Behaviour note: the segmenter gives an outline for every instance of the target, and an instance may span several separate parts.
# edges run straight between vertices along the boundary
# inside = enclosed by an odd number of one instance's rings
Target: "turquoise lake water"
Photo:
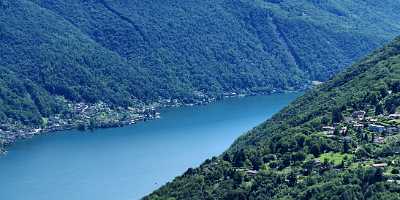
[[[188,167],[196,167],[208,158],[219,155],[231,145],[237,137],[264,121],[300,95],[299,93],[290,93],[230,99],[204,106],[185,107],[166,109],[161,112],[161,119],[121,128],[103,129],[92,132],[66,131],[48,135],[39,136],[29,140],[21,141],[12,146],[6,156],[0,157],[0,199],[9,200],[130,200],[139,199],[184,172]]]

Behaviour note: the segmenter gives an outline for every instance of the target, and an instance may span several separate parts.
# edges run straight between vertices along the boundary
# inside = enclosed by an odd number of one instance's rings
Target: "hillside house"
[[[355,124],[353,125],[354,129],[359,130],[363,129],[364,127],[364,125],[362,124]]]
[[[378,136],[380,137],[375,137],[373,142],[377,144],[383,144],[385,139],[384,137]]]
[[[365,120],[369,122],[374,123],[378,122],[378,119],[370,117],[366,117]]]
[[[352,138],[349,136],[345,136],[344,138],[343,136],[343,141],[350,142],[351,142]]]
[[[373,124],[369,124],[368,128],[369,130],[370,131],[379,133],[383,133],[385,131],[385,127],[381,125]]]
[[[348,131],[347,127],[342,127],[340,131],[340,134],[344,135],[347,134],[347,129]]]
[[[335,130],[335,127],[329,126],[326,126],[322,127],[322,130],[327,134],[333,134]]]
[[[344,121],[349,124],[352,123],[356,122],[355,121],[353,117],[344,117]]]
[[[377,168],[384,168],[388,166],[388,164],[386,163],[376,163],[371,165],[374,167]]]
[[[366,114],[366,112],[364,111],[355,111],[352,113],[352,117],[357,120],[363,120]]]
[[[392,134],[399,133],[400,132],[400,128],[396,127],[388,127],[386,130],[386,131],[388,134]]]
[[[254,176],[257,175],[258,171],[254,170],[248,170],[247,169],[246,174],[250,176]]]
[[[400,119],[400,113],[394,113],[396,114],[391,114],[389,115],[389,119]]]

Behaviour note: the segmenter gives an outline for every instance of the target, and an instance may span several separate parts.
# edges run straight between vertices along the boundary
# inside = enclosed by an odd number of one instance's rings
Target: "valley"
[[[167,108],[161,109],[161,118],[123,127],[82,131],[73,130],[67,131],[60,131],[54,134],[39,135],[27,140],[19,140],[8,148],[8,153],[0,157],[0,193],[2,198],[17,200],[54,200],[89,199],[93,198],[100,200],[118,199],[123,200],[138,199],[150,193],[190,167],[196,167],[204,160],[210,157],[219,155],[240,135],[272,115],[302,93],[290,93],[227,99],[202,106],[194,106]]]

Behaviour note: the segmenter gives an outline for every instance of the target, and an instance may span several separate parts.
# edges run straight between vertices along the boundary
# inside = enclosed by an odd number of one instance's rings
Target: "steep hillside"
[[[291,0],[267,1],[234,0],[178,1],[75,0],[0,0],[0,36],[1,43],[0,66],[10,72],[1,75],[4,80],[10,74],[21,83],[19,89],[4,83],[0,116],[2,120],[10,118],[29,123],[36,123],[51,114],[57,113],[60,109],[54,99],[55,95],[63,96],[69,100],[77,102],[93,102],[102,101],[113,106],[125,106],[145,101],[174,98],[184,101],[190,101],[197,97],[219,97],[225,92],[270,92],[274,90],[302,89],[312,80],[326,80],[347,64],[400,33],[400,15],[397,11],[400,5],[397,1],[348,0],[344,1],[335,0],[323,1],[308,0],[298,1]],[[44,100],[35,100],[35,94],[39,92]],[[34,85],[34,92],[27,85]]]
[[[146,97],[145,92],[154,90],[153,83],[135,67],[119,56],[95,42],[61,17],[30,2],[24,1],[10,1],[3,4],[0,16],[1,56],[0,65],[8,73],[1,73],[2,85],[2,95],[1,118],[8,117],[37,122],[41,120],[40,117],[54,113],[56,108],[52,105],[53,99],[48,95],[61,95],[73,101],[93,101],[104,100],[111,103],[123,105],[130,101],[132,96],[139,96]],[[11,78],[16,80],[10,84]],[[40,97],[44,100],[36,100]]]
[[[308,92],[272,118],[238,139],[230,149],[220,157],[208,160],[198,168],[189,170],[184,174],[144,199],[305,199],[399,199],[400,189],[400,118],[398,113],[400,104],[400,37],[393,42],[377,51],[324,84]]]

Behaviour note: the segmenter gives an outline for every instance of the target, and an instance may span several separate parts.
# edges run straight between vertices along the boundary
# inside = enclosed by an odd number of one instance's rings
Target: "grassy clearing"
[[[351,154],[340,153],[336,153],[330,152],[331,153],[327,153],[321,154],[319,158],[321,162],[324,162],[326,160],[329,162],[336,164],[334,165],[339,165],[341,164],[343,160],[349,160],[353,158],[353,155]]]

